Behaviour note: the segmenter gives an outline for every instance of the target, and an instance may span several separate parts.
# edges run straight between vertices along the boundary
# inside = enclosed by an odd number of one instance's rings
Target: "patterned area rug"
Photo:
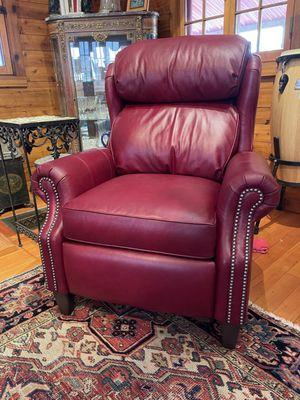
[[[226,350],[218,343],[219,327],[201,323],[195,319],[188,319],[176,316],[146,312],[129,307],[118,306],[79,299],[74,315],[65,318],[60,315],[49,292],[44,288],[41,269],[37,268],[0,284],[0,376],[0,399],[66,400],[71,399],[128,400],[206,400],[215,399],[244,400],[253,399],[257,400],[300,399],[300,387],[299,371],[300,361],[300,340],[298,331],[253,310],[249,311],[248,322],[242,332],[240,343],[235,351]]]
[[[34,211],[30,211],[17,215],[18,222],[22,223],[23,225],[29,229],[33,230],[38,228],[36,217]],[[16,231],[16,229],[13,216],[10,217],[2,218],[1,221],[14,231]],[[45,220],[46,216],[46,208],[43,208],[39,210],[39,218],[41,226],[42,226]]]

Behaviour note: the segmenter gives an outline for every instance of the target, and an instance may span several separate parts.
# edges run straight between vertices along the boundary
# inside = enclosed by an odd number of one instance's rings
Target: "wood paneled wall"
[[[267,61],[263,61],[262,66],[262,75],[261,80],[260,91],[257,110],[254,140],[254,150],[260,153],[266,158],[268,158],[271,152],[271,145],[270,126],[271,112],[272,94],[275,76],[277,68],[276,62],[273,60],[269,60]]]
[[[171,4],[169,0],[150,0],[150,10],[157,11],[158,11],[160,15],[159,18],[159,37],[168,37],[173,36],[172,26],[171,21],[174,17],[171,11]]]
[[[57,86],[56,86],[49,38],[45,21],[48,14],[48,0],[19,0],[17,4],[18,26],[19,36],[21,43],[22,55],[25,72],[25,82],[24,87],[2,87],[6,83],[1,80],[0,97],[0,118],[8,118],[43,115],[52,115],[59,114],[59,102]],[[31,165],[35,160],[48,154],[45,146],[41,148],[34,149],[30,157]],[[11,81],[8,78],[7,86]]]
[[[16,88],[4,87],[0,87],[0,118],[6,118],[28,116],[34,116],[46,114],[51,115],[58,113],[58,92],[56,86],[51,54],[49,37],[47,33],[47,26],[44,20],[48,14],[48,0],[19,0],[17,13],[18,15],[18,27],[20,34],[20,38],[24,65],[26,73],[27,87]]]

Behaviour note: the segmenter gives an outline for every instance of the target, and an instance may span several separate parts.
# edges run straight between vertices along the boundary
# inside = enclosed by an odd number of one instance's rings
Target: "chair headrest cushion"
[[[188,36],[182,37],[140,41],[124,49],[117,55],[115,63],[115,83],[119,96],[126,101],[136,103],[192,102],[227,100],[237,96],[247,62],[250,55],[250,47],[248,42],[242,37],[235,35],[213,35],[209,36]]]

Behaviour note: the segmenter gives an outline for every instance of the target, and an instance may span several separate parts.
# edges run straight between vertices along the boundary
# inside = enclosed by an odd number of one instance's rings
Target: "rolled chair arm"
[[[246,317],[249,294],[249,288],[254,222],[267,214],[278,204],[280,195],[280,187],[272,175],[266,161],[259,155],[253,152],[241,152],[232,158],[227,167],[219,195],[217,210],[217,219],[218,239],[216,253],[217,282],[216,295],[215,317],[219,322],[236,326],[242,325]]]
[[[46,200],[44,191],[42,187],[47,180],[52,182],[59,195],[60,204],[63,205],[71,199],[111,178],[115,176],[115,168],[112,156],[109,149],[92,149],[86,151],[45,163],[39,166],[33,175],[31,180],[35,193],[45,200]]]
[[[31,179],[34,192],[47,202],[47,213],[45,222],[39,234],[39,243],[46,285],[50,290],[60,293],[69,293],[64,271],[62,251],[63,235],[63,228],[61,207],[68,201],[86,191],[114,177],[115,175],[115,169],[110,150],[106,149],[94,149],[52,161],[39,166]]]

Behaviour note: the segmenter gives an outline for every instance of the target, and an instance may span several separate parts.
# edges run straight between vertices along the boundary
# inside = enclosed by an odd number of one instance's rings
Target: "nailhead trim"
[[[242,326],[244,319],[245,305],[246,297],[247,281],[250,259],[251,250],[250,247],[250,235],[253,215],[256,209],[263,201],[263,194],[260,189],[253,188],[249,188],[242,191],[239,197],[238,204],[236,212],[234,221],[233,234],[231,255],[230,268],[230,276],[229,289],[228,302],[227,323],[231,322],[232,303],[233,295],[234,278],[235,272],[236,253],[236,249],[238,233],[238,229],[241,212],[242,204],[245,197],[248,193],[254,192],[259,194],[259,198],[257,202],[253,204],[251,208],[248,216],[246,228],[245,247],[245,260],[243,277],[242,288],[241,308],[240,313],[240,323]]]
[[[46,197],[47,211],[45,221],[39,235],[39,244],[45,280],[46,287],[50,287],[47,278],[46,270],[45,257],[43,251],[41,240],[42,235],[49,219],[50,213],[50,198],[48,193],[43,187],[41,182],[45,181],[49,182],[51,186],[55,196],[55,209],[54,216],[46,236],[46,243],[50,260],[50,265],[53,283],[54,290],[57,291],[57,283],[54,265],[54,260],[50,241],[51,235],[56,223],[59,213],[59,196],[54,183],[50,178],[42,177],[39,182],[39,187]]]

